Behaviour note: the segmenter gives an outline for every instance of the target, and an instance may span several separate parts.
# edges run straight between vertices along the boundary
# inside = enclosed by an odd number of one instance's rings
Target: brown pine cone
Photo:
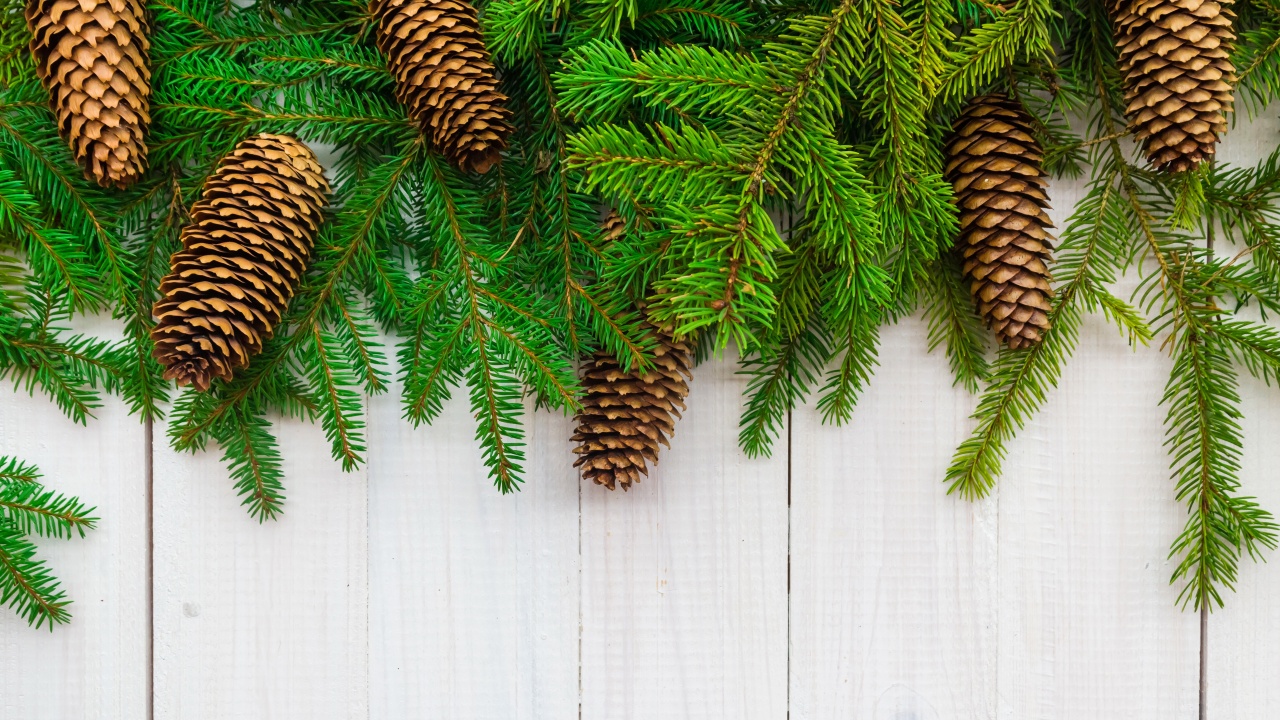
[[[30,48],[39,78],[50,94],[50,105],[58,120],[59,131],[86,174],[103,187],[125,188],[135,182],[145,170],[147,154],[144,135],[150,120],[149,112],[150,80],[147,31],[144,7],[138,0],[32,0],[27,4],[26,21],[33,36]]]
[[[153,309],[158,321],[152,335],[155,358],[166,367],[164,378],[205,391],[215,377],[230,381],[235,369],[245,367],[270,336],[305,274],[330,190],[319,161],[309,147],[291,136],[263,134],[245,139],[220,162],[191,211],[191,222],[182,231],[183,248],[171,257],[171,272],[161,282],[163,297]]]
[[[1231,0],[1124,0],[1110,3],[1127,105],[1126,114],[1151,164],[1163,172],[1186,172],[1214,156],[1217,140],[1227,130],[1226,116],[1233,108],[1234,69],[1230,60],[1230,46],[1235,37],[1231,26],[1233,15],[1226,6]]]
[[[587,478],[613,491],[619,484],[624,490],[648,473],[648,463],[658,463],[659,444],[669,445],[668,439],[673,433],[675,420],[680,417],[688,392],[687,379],[691,378],[692,357],[688,343],[675,340],[664,330],[646,322],[645,327],[655,336],[657,347],[652,368],[642,373],[625,372],[613,356],[603,351],[597,353],[584,364],[581,373],[586,395],[577,418],[578,426],[572,440],[578,444],[574,452],[580,455],[575,464]]]
[[[498,91],[498,81],[481,33],[475,8],[463,0],[375,0],[374,12],[380,19],[377,41],[396,79],[397,97],[439,150],[459,169],[483,174],[499,162],[513,128],[510,123],[511,112],[504,106],[508,98]]]
[[[1041,150],[1031,132],[1032,120],[1019,103],[1005,95],[991,94],[972,99],[955,122],[947,147],[946,178],[952,183],[960,213],[960,247],[964,270],[980,313],[1002,342],[1015,349],[1039,343],[1049,324],[1051,290],[1048,266],[1052,252],[1051,222],[1045,211],[1048,205]]]
[[[612,242],[622,236],[626,230],[626,220],[614,210],[609,210],[600,224],[603,237],[606,243]]]

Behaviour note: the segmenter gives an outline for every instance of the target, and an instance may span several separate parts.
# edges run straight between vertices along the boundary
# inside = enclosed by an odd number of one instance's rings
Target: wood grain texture
[[[1236,593],[1225,593],[1225,609],[1216,609],[1210,616],[1208,641],[1206,647],[1209,719],[1228,718],[1232,720],[1274,720],[1280,705],[1280,685],[1277,681],[1277,670],[1280,666],[1280,604],[1275,600],[1280,594],[1280,564],[1272,551],[1264,564],[1243,560]],[[1269,387],[1246,375],[1240,387],[1245,415],[1245,441],[1242,477],[1243,492],[1257,497],[1260,503],[1274,514],[1280,514],[1280,484],[1276,480],[1276,468],[1280,466],[1280,444],[1274,440],[1280,428],[1280,407],[1275,386]]]
[[[1242,560],[1237,592],[1224,594],[1225,609],[1215,610],[1210,617],[1208,642],[1206,648],[1209,719],[1228,718],[1232,720],[1272,720],[1280,707],[1280,683],[1276,682],[1280,659],[1280,570],[1276,552],[1267,552],[1265,564]],[[1280,444],[1274,439],[1280,430],[1280,392],[1242,372],[1240,388],[1243,411],[1244,451],[1241,473],[1242,493],[1255,496],[1263,507],[1280,517],[1280,486],[1275,468],[1280,467]],[[1241,122],[1227,135],[1221,156],[1224,162],[1250,167],[1265,158],[1280,136],[1280,123],[1271,115],[1249,123]],[[1219,240],[1219,255],[1239,249]]]
[[[370,653],[372,718],[502,720],[576,717],[578,706],[579,554],[578,542],[579,491],[568,443],[569,419],[542,411],[527,417],[527,480],[518,494],[503,496],[492,484],[483,465],[465,392],[457,392],[434,425],[416,430],[400,418],[399,388],[373,401],[371,410],[370,517]]]
[[[1111,717],[1190,720],[1197,715],[1198,616],[1175,607],[1177,590],[1167,584],[1176,562],[1167,559],[1169,545],[1185,521],[1185,510],[1175,499],[1163,442],[1161,390],[1170,365],[1168,358],[1150,347],[1132,353],[1114,329],[1090,318],[1083,329],[1081,349],[1068,366],[1059,389],[1012,447],[999,490],[1000,531],[999,561],[999,717],[1011,720],[1032,717]]]
[[[687,410],[656,470],[625,494],[582,484],[582,718],[597,720],[717,719],[734,720],[781,720],[786,717],[787,611],[787,450],[784,436],[771,459],[746,460],[735,444],[743,381],[728,362],[712,362],[695,369]]]
[[[156,425],[154,491],[154,528],[155,720],[260,720],[264,718],[305,718],[309,720],[358,720],[368,717],[367,521],[365,472],[342,473],[318,427],[287,420],[276,427],[283,452],[287,500],[282,518],[259,524],[241,506],[216,450],[194,455],[174,453]]]
[[[1190,719],[1197,713],[1198,617],[1175,608],[1176,590],[1167,583],[1176,563],[1167,559],[1169,545],[1182,528],[1186,512],[1175,498],[1164,441],[1164,410],[1159,404],[1172,361],[1156,347],[1130,348],[1118,331],[1098,316],[1086,317],[1077,350],[1044,407],[1012,443],[999,488],[999,715],[1000,719],[1094,717]],[[1056,182],[1051,188],[1054,219],[1061,228],[1083,190],[1083,183]],[[1137,281],[1130,276],[1118,284],[1117,293],[1126,299]]]
[[[128,416],[124,403],[109,397],[85,427],[65,418],[48,398],[15,391],[7,379],[0,388],[0,455],[12,455],[39,466],[48,487],[76,496],[96,509],[99,525],[82,539],[65,540],[35,539],[37,546],[72,601],[72,623],[53,629],[31,629],[7,607],[0,607],[0,718],[19,720],[108,720],[145,717],[147,704],[147,656],[148,644],[145,434],[143,425]]]
[[[963,390],[953,389],[944,356],[924,354],[927,344],[923,322],[913,318],[884,330],[878,373],[847,427],[826,426],[811,405],[793,412],[791,540],[791,719],[796,720],[843,720],[847,718],[937,720],[993,717],[996,706],[996,511],[994,499],[972,504],[946,495],[942,480],[954,446],[962,439],[972,400]]]

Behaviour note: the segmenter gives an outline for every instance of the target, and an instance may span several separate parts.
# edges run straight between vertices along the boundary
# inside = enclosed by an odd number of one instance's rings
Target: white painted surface
[[[316,720],[368,717],[368,603],[366,471],[346,474],[331,459],[320,427],[285,421],[277,429],[288,479],[286,512],[278,521],[259,524],[241,506],[215,449],[194,456],[173,452],[156,426],[154,489],[154,683],[156,720],[227,720],[281,718]]]
[[[1226,607],[1211,614],[1206,655],[1208,695],[1207,703],[1213,710],[1213,716],[1235,720],[1272,720],[1280,710],[1280,604],[1280,562],[1273,552],[1269,564],[1242,563],[1237,592],[1226,597]],[[1242,372],[1240,389],[1246,421],[1242,424],[1245,440],[1241,475],[1244,494],[1256,496],[1263,506],[1280,516],[1280,444],[1275,439],[1280,429],[1280,389],[1258,381]],[[1254,165],[1277,145],[1279,124],[1270,118],[1236,127],[1222,150],[1224,161]]]
[[[372,401],[369,522],[370,607],[370,716],[398,719],[567,718],[576,716],[578,701],[579,553],[579,491],[567,446],[568,420],[540,412],[528,429],[527,484],[517,496],[502,496],[486,477],[465,393],[456,393],[435,425],[415,430],[400,418],[399,388]]]
[[[156,719],[591,720],[964,720],[1188,719],[1196,717],[1200,647],[1197,615],[1176,610],[1166,549],[1186,517],[1173,498],[1158,402],[1170,361],[1154,347],[1133,354],[1112,329],[1090,318],[1060,388],[1010,448],[1005,477],[993,497],[975,505],[945,495],[942,477],[956,445],[969,431],[975,398],[953,387],[943,356],[925,354],[924,327],[915,317],[885,330],[880,369],[847,428],[823,427],[812,405],[796,411],[772,459],[748,460],[735,449],[742,383],[730,362],[715,361],[697,369],[688,411],[655,474],[625,495],[580,482],[571,466],[569,419],[537,412],[528,423],[527,483],[519,495],[501,497],[484,474],[462,392],[433,427],[414,430],[401,420],[396,391],[370,400],[368,466],[353,474],[339,471],[318,428],[288,421],[279,427],[288,474],[286,514],[262,526],[247,517],[215,452],[192,456],[172,453],[157,425],[154,461],[154,605],[147,608],[145,433],[114,399],[86,429],[63,419],[48,401],[0,391],[0,451],[39,464],[51,485],[99,506],[102,526],[83,541],[40,543],[76,602],[74,623],[49,635],[0,610],[0,719],[146,718],[151,682]],[[1208,717],[1215,720],[1271,720],[1280,706],[1280,564],[1244,564],[1238,592],[1209,620]],[[1245,489],[1280,512],[1278,391],[1245,378]],[[1273,131],[1258,124],[1232,135],[1223,157],[1251,163]],[[1053,216],[1062,224],[1081,186],[1057,183]],[[154,667],[148,667],[148,631],[154,634]]]
[[[687,410],[655,472],[628,492],[610,492],[587,481],[582,486],[582,717],[645,720],[656,718],[730,718],[748,720],[785,717],[787,692],[787,447],[784,436],[771,459],[748,460],[736,448],[736,427],[744,384],[729,362],[695,368]]]
[[[791,716],[796,720],[990,718],[995,710],[997,622],[995,597],[997,532],[994,500],[971,504],[945,495],[942,479],[955,446],[963,437],[972,403],[964,391],[951,389],[945,358],[920,353],[926,342],[924,325],[914,320],[884,330],[878,375],[846,428],[823,426],[815,408],[796,410],[792,429],[791,668]]]
[[[38,466],[48,487],[80,498],[97,509],[98,527],[84,537],[65,540],[36,538],[34,542],[71,600],[72,624],[32,630],[7,607],[0,607],[0,720],[107,720],[145,717],[147,702],[147,660],[148,642],[145,429],[120,400],[109,397],[86,428],[64,417],[50,400],[15,392],[9,379],[0,386],[0,455],[14,456]]]

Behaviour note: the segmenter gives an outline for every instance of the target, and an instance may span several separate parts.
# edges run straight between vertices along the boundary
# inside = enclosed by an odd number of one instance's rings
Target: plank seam
[[[574,472],[578,475],[578,539],[577,550],[578,596],[577,659],[578,681],[578,720],[583,720],[584,692],[583,667],[584,605],[585,581],[583,571],[584,562],[583,545],[583,536],[584,530],[583,517],[582,494],[583,479],[581,473]]]
[[[145,594],[147,634],[146,645],[146,678],[145,682],[146,704],[146,720],[154,720],[155,708],[154,657],[155,653],[154,562],[154,539],[153,528],[154,506],[154,418],[148,414],[145,419],[145,456],[144,460],[146,521],[145,519],[146,553],[145,573],[146,579]]]
[[[791,714],[791,690],[792,616],[791,568],[792,558],[792,488],[793,466],[792,458],[793,448],[792,438],[793,424],[793,412],[790,408],[787,413],[787,463],[786,467],[787,481],[787,548],[786,593],[787,602],[786,615],[787,622],[786,633],[786,652],[785,675],[786,681],[785,702],[786,706],[785,717],[790,720]]]

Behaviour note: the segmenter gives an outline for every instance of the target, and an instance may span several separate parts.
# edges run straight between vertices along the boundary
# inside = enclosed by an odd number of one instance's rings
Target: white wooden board
[[[964,391],[953,389],[945,357],[925,355],[925,327],[915,319],[884,330],[878,373],[847,427],[824,425],[813,406],[793,413],[791,544],[791,719],[796,720],[893,719],[940,720],[993,717],[996,706],[997,629],[996,598],[997,536],[995,500],[971,504],[945,495],[942,480],[953,449],[963,436],[972,401]]]
[[[1083,328],[1081,348],[1043,410],[1013,445],[999,490],[999,718],[1013,720],[1031,717],[1115,717],[1158,720],[1191,719],[1197,716],[1199,614],[1175,608],[1176,589],[1167,584],[1175,564],[1167,559],[1169,545],[1185,521],[1185,510],[1175,499],[1163,442],[1163,411],[1158,405],[1171,362],[1154,348],[1132,352],[1113,328],[1091,318]]]
[[[0,608],[0,717],[30,719],[138,717],[145,713],[147,692],[147,570],[145,436],[137,419],[128,418],[122,402],[109,400],[88,427],[74,425],[46,399],[16,395],[7,387],[0,391],[0,454],[12,455],[39,465],[47,485],[96,506],[100,524],[83,539],[61,540],[36,539],[40,555],[48,562],[72,600],[73,624],[52,631],[31,629],[7,608]]]
[[[154,526],[155,720],[361,719],[368,716],[366,472],[344,473],[331,457],[320,427],[287,420],[276,427],[283,452],[287,501],[282,518],[257,524],[240,505],[216,449],[193,456],[174,452],[156,425],[154,492]]]
[[[85,427],[71,422],[45,396],[30,397],[7,380],[0,384],[0,455],[14,456],[39,466],[45,485],[96,506],[100,523],[82,539],[34,541],[73,603],[71,624],[38,630],[30,628],[7,607],[0,607],[0,718],[19,720],[103,720],[146,717],[148,692],[148,549],[144,428],[119,399],[109,397]],[[87,330],[111,334],[105,323],[91,323]]]
[[[1167,584],[1175,564],[1167,559],[1168,547],[1185,522],[1185,509],[1176,502],[1164,444],[1163,409],[1159,404],[1172,361],[1155,345],[1132,350],[1117,330],[1094,315],[1085,319],[1077,350],[1044,407],[1012,444],[999,489],[999,719],[1016,720],[1031,717],[1114,717],[1170,720],[1196,717],[1199,652],[1199,615],[1175,608],[1177,590]],[[1061,229],[1083,191],[1083,182],[1059,182],[1050,187],[1055,207],[1050,213]],[[1137,280],[1130,276],[1118,282],[1117,292],[1127,299]]]
[[[784,720],[787,712],[787,447],[784,436],[771,459],[747,460],[736,448],[736,430],[744,382],[727,362],[715,362],[696,368],[686,411],[656,471],[628,492],[610,492],[585,481],[582,487],[582,718],[652,720],[661,718],[747,720]]]
[[[1237,592],[1225,596],[1226,609],[1215,610],[1210,617],[1208,640],[1204,651],[1207,663],[1207,704],[1210,718],[1230,718],[1234,720],[1272,720],[1280,707],[1280,671],[1280,592],[1280,566],[1276,552],[1266,552],[1269,562],[1262,565],[1243,560]],[[1263,506],[1280,517],[1280,445],[1275,439],[1280,429],[1280,390],[1243,374],[1240,389],[1246,421],[1242,425],[1245,442],[1241,476],[1244,494],[1256,496]],[[1224,161],[1253,166],[1277,143],[1280,126],[1272,116],[1233,129],[1223,149]]]
[[[565,418],[541,412],[527,419],[527,481],[520,493],[503,497],[489,480],[473,437],[475,432],[465,392],[457,392],[434,425],[415,430],[400,418],[399,387],[372,402],[369,501],[371,718],[503,720],[575,717],[578,709],[579,553],[579,491],[567,443],[569,424]]]

